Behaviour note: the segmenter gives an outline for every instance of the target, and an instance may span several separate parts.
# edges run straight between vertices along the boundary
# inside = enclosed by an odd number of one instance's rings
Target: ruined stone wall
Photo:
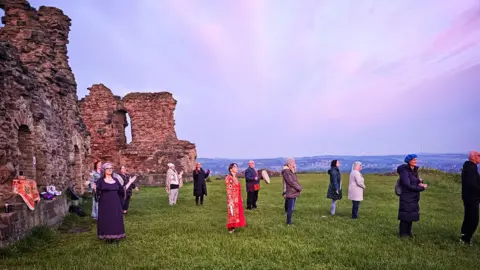
[[[91,141],[92,155],[104,161],[110,161],[115,163],[116,169],[125,164],[129,171],[138,175],[137,181],[141,185],[148,185],[153,186],[164,185],[167,164],[171,162],[175,164],[178,171],[184,171],[184,181],[191,181],[191,175],[195,165],[197,153],[195,145],[187,141],[177,139],[175,128],[174,112],[177,101],[173,98],[172,94],[167,92],[149,93],[130,93],[122,99],[113,95],[112,91],[102,84],[96,84],[89,88],[90,94],[79,102],[83,120],[91,134]],[[128,125],[126,118],[127,112],[131,120],[132,141],[127,145],[125,137],[125,129]]]
[[[70,19],[57,8],[41,7],[38,11],[31,7],[26,0],[0,0],[0,6],[5,12],[1,22],[6,25],[0,29],[0,180],[0,213],[5,203],[21,202],[22,200],[11,192],[11,182],[21,170],[29,178],[36,179],[40,193],[46,185],[53,184],[59,190],[63,190],[72,184],[76,184],[77,191],[82,193],[84,189],[83,182],[88,178],[89,165],[87,161],[90,149],[88,133],[81,120],[77,104],[76,81],[68,63],[67,51],[68,37],[70,29]],[[26,219],[25,224],[19,231],[30,230],[30,225],[36,223],[27,219],[36,218],[29,209],[19,215]],[[11,233],[7,214],[0,214],[0,225],[8,224],[2,231]]]
[[[130,93],[125,96],[122,101],[126,110],[129,114],[132,122],[132,140],[138,145],[143,145],[140,147],[157,147],[169,139],[177,140],[177,136],[174,127],[175,126],[174,113],[176,102],[171,93],[165,92],[160,92],[158,93]]]
[[[120,143],[125,140],[119,130],[115,128],[118,124],[114,123],[116,112],[124,110],[119,101],[120,99],[115,97],[111,91],[111,90],[102,84],[96,84],[88,88],[90,94],[83,98],[79,103],[80,112],[83,120],[91,136],[90,140],[92,151],[91,155],[104,161],[107,160],[116,163],[120,162],[118,150],[126,144]]]

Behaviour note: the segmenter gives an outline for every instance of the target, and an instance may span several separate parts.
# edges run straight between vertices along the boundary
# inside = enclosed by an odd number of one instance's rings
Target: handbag
[[[398,196],[400,196],[402,192],[401,186],[400,183],[400,177],[396,182],[394,189],[395,189],[395,194]]]

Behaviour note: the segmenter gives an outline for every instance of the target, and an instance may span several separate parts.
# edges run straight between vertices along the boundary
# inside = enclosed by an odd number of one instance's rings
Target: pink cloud
[[[453,47],[475,33],[479,34],[480,24],[480,7],[474,7],[469,9],[462,13],[448,29],[440,33],[435,40],[427,52],[431,54],[437,54],[446,53]]]

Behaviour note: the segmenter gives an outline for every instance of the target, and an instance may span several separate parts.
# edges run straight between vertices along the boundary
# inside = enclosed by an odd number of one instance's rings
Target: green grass
[[[421,221],[413,224],[414,239],[401,239],[397,238],[398,225],[397,216],[398,198],[394,193],[393,187],[396,177],[365,175],[366,184],[365,199],[361,204],[358,221],[350,218],[351,202],[347,200],[348,175],[343,176],[344,199],[339,202],[336,217],[328,214],[330,202],[325,196],[328,183],[327,174],[302,174],[298,176],[305,190],[297,201],[293,218],[294,226],[285,226],[281,179],[273,178],[270,186],[263,183],[259,196],[259,209],[246,212],[247,227],[231,235],[227,233],[226,222],[225,188],[223,181],[215,180],[208,183],[209,194],[203,207],[196,207],[192,193],[192,185],[186,185],[180,192],[178,206],[169,207],[164,188],[143,188],[134,195],[129,213],[125,218],[127,237],[119,246],[109,245],[97,240],[95,224],[88,218],[69,216],[61,229],[51,234],[43,232],[47,239],[27,240],[31,247],[21,250],[14,248],[0,264],[0,269],[123,269],[127,268],[158,269],[409,269],[478,269],[480,263],[479,246],[470,247],[458,244],[458,239],[463,213],[459,186],[454,176],[439,174],[423,175],[424,181],[430,185],[430,189],[422,193],[420,205],[421,211]],[[74,226],[92,227],[90,232],[73,234],[64,233]],[[88,202],[86,210],[91,208]]]

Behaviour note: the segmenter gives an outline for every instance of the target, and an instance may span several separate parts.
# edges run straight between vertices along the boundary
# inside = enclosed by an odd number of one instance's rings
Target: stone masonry
[[[138,175],[137,181],[140,185],[157,186],[164,185],[167,163],[171,162],[175,164],[178,172],[184,170],[184,181],[190,181],[196,160],[196,146],[188,141],[178,140],[175,130],[174,110],[177,102],[169,92],[148,93],[129,93],[123,99],[118,96],[114,96],[111,90],[102,84],[96,84],[89,88],[90,93],[79,102],[82,117],[91,135],[91,154],[104,162],[109,161],[114,163],[117,170],[122,165],[126,165],[130,172]],[[125,130],[128,124],[126,118],[127,112],[131,120],[132,141],[128,144],[126,143]]]
[[[88,133],[81,119],[77,102],[76,81],[68,62],[67,47],[71,21],[60,9],[41,6],[38,11],[31,7],[26,0],[0,0],[0,8],[6,12],[1,21],[5,26],[0,28],[0,247],[11,240],[20,238],[33,227],[42,224],[50,225],[63,218],[68,209],[66,199],[59,199],[54,202],[40,202],[34,211],[27,209],[19,196],[12,193],[12,181],[22,170],[26,177],[37,181],[39,191],[43,192],[46,185],[53,184],[59,190],[63,190],[75,183],[78,192],[82,193],[84,188],[83,182],[88,178],[90,145]],[[15,213],[4,213],[4,203],[14,204]]]

